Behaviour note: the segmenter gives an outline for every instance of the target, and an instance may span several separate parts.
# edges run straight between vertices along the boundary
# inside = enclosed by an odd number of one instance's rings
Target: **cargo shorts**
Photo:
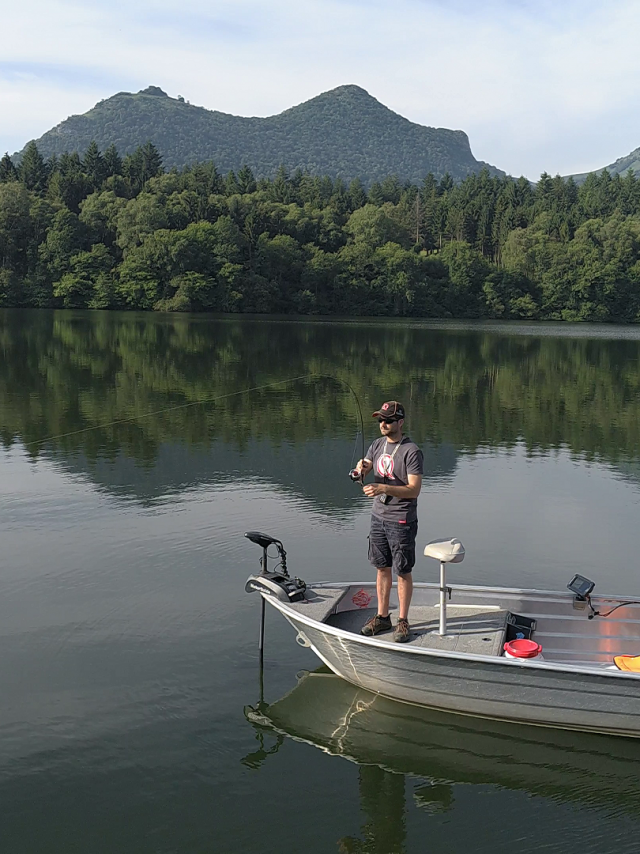
[[[418,522],[401,523],[393,521],[385,521],[372,514],[369,538],[369,561],[376,568],[382,568],[391,567],[396,575],[403,575],[411,572],[415,563],[415,544],[418,526]]]

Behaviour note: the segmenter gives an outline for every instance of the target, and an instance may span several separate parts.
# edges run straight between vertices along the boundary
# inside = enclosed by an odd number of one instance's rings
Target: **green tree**
[[[123,165],[122,160],[115,145],[111,144],[105,151],[103,157],[104,172],[106,178],[114,176],[122,175]]]
[[[54,284],[53,292],[55,297],[61,298],[66,308],[109,308],[114,300],[114,282],[111,272],[115,262],[106,248],[103,244],[96,244],[88,251],[81,252],[72,256],[69,261],[69,271],[62,275],[59,281]]]
[[[82,249],[85,242],[85,231],[77,215],[65,208],[61,208],[55,215],[48,231],[44,242],[39,246],[39,256],[41,261],[45,266],[48,277],[54,282],[60,279],[63,274],[69,270],[72,257]]]
[[[128,182],[131,191],[134,195],[141,191],[147,181],[162,173],[162,158],[158,150],[151,142],[147,142],[143,146],[139,146],[133,153],[124,158],[122,172]]]
[[[118,225],[118,218],[123,209],[127,206],[127,200],[118,196],[111,189],[100,192],[95,192],[89,195],[81,202],[79,219],[86,226],[91,243],[100,243],[109,248],[113,246],[116,240]]]
[[[251,193],[255,192],[257,186],[254,174],[249,166],[245,164],[239,171],[237,177],[237,181],[240,193],[243,194]]]
[[[224,184],[224,191],[227,196],[229,196],[241,193],[241,187],[236,175],[234,171],[230,170],[225,179]]]
[[[389,242],[394,242],[402,245],[412,241],[409,229],[403,226],[394,215],[394,207],[388,203],[380,207],[368,203],[363,207],[353,212],[345,225],[345,229],[355,242],[362,242],[372,247],[381,246]]]
[[[64,153],[58,160],[49,180],[48,195],[55,203],[65,206],[74,213],[78,213],[81,201],[86,197],[91,185],[84,171],[82,163],[77,153],[70,154]]]
[[[442,262],[447,266],[449,274],[449,289],[446,299],[446,306],[452,316],[473,317],[479,317],[484,314],[485,302],[483,291],[484,284],[491,271],[490,266],[480,253],[474,250],[464,242],[452,241],[445,246],[440,255]]]
[[[95,140],[90,143],[85,153],[82,162],[84,167],[84,171],[93,190],[100,189],[107,176],[107,166]]]
[[[47,187],[48,171],[44,160],[37,147],[36,143],[32,141],[26,147],[18,170],[20,179],[25,185],[27,189],[39,193],[43,193]]]
[[[141,193],[138,197],[129,201],[124,207],[120,209],[116,219],[117,229],[117,244],[126,254],[130,249],[141,244],[146,237],[161,229],[166,229],[168,225],[167,211],[160,198],[149,193]]]
[[[349,185],[348,191],[350,207],[351,212],[352,212],[364,206],[367,202],[367,196],[361,180],[356,177]]]
[[[15,181],[18,177],[18,173],[7,151],[0,160],[0,183],[4,183],[8,181]]]

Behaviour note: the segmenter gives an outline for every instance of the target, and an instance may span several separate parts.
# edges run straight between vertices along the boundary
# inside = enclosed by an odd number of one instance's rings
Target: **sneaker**
[[[410,638],[410,627],[407,619],[400,618],[394,630],[393,638],[395,642],[407,642]]]
[[[368,636],[372,636],[392,629],[391,619],[390,615],[383,617],[376,614],[365,623],[361,630],[361,634]]]

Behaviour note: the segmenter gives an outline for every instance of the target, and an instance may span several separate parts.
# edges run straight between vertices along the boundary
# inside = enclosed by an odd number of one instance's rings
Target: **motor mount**
[[[277,572],[268,572],[255,575],[249,576],[245,585],[245,593],[257,592],[274,597],[283,602],[293,602],[301,600],[304,596],[306,588],[305,582],[297,578],[292,578]]]

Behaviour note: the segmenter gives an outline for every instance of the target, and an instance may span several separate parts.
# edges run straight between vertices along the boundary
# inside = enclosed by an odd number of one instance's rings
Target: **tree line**
[[[370,186],[280,169],[274,179],[257,179],[248,167],[222,175],[211,162],[165,171],[159,151],[149,142],[123,158],[113,145],[102,153],[93,142],[82,157],[75,152],[45,159],[31,142],[17,167],[7,154],[0,161],[0,306],[346,315],[575,320],[635,322],[640,319],[640,182],[632,171],[625,176],[591,173],[583,184],[544,174],[534,186],[526,178],[493,177],[485,170],[456,184],[448,174],[438,180],[430,173],[418,186],[391,176]]]

